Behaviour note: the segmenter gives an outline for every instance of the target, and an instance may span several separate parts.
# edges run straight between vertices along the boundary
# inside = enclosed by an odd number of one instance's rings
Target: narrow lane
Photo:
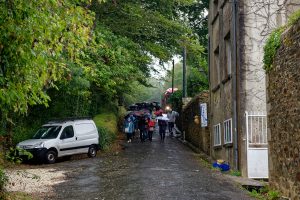
[[[152,200],[163,199],[176,199],[180,200],[189,199],[203,199],[219,200],[234,199],[238,200],[251,198],[246,195],[246,192],[238,188],[218,174],[202,166],[199,160],[195,154],[176,139],[167,137],[164,143],[160,142],[157,135],[155,133],[153,142],[146,141],[145,143],[140,143],[136,138],[133,143],[125,144],[125,150],[119,154],[91,159],[76,160],[57,164],[57,168],[73,169],[67,181],[55,187],[55,196],[48,197],[51,199],[104,199],[127,199],[137,200],[146,199]]]

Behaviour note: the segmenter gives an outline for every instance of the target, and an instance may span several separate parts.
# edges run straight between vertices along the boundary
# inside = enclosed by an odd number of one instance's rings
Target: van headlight
[[[34,145],[33,144],[33,148],[43,148],[44,146],[44,142],[39,142],[41,143],[38,143]]]

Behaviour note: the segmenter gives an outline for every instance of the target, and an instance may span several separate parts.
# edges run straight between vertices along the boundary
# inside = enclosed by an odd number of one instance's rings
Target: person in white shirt
[[[179,113],[170,109],[168,113],[167,114],[167,118],[169,119],[168,122],[168,128],[170,136],[173,136],[174,131],[174,127],[176,119],[177,116],[178,118],[179,114]]]

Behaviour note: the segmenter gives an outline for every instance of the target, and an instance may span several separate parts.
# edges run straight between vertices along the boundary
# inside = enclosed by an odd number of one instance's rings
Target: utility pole
[[[183,98],[186,98],[187,96],[187,86],[186,71],[186,48],[184,45],[183,52]]]
[[[172,95],[174,91],[174,65],[175,67],[174,58],[172,64],[173,64],[172,69]]]

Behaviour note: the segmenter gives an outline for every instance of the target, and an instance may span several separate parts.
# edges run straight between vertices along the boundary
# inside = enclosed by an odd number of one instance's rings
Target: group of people
[[[144,142],[147,138],[151,143],[153,134],[156,129],[157,128],[154,128],[158,126],[161,142],[164,142],[167,128],[168,128],[171,137],[172,135],[173,137],[174,128],[176,117],[180,116],[179,115],[176,111],[168,110],[167,114],[165,117],[163,114],[163,110],[158,110],[154,109],[153,111],[149,111],[149,113],[146,113],[141,116],[136,116],[132,114],[127,115],[124,120],[124,132],[126,133],[127,137],[127,142],[130,143],[135,136],[136,132],[139,132],[139,134],[141,142]]]

